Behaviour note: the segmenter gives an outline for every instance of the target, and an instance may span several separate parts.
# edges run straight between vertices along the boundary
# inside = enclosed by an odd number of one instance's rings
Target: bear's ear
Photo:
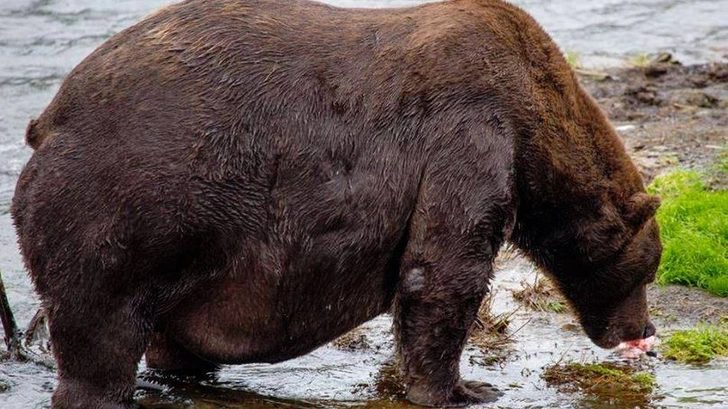
[[[649,219],[655,215],[656,211],[660,205],[661,201],[659,196],[652,195],[642,192],[638,192],[631,197],[628,201],[625,208],[624,218],[628,225],[638,229]]]

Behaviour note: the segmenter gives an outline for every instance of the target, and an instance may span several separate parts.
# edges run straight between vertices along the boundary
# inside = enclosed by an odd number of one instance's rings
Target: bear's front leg
[[[395,306],[395,323],[403,373],[407,388],[407,399],[414,403],[427,406],[460,406],[494,401],[502,394],[488,383],[462,380],[459,374],[460,357],[481,302],[487,291],[492,269],[492,251],[480,248],[487,253],[478,255],[468,254],[470,245],[455,240],[442,247],[432,243],[421,246],[412,243],[403,261],[400,285]]]
[[[495,256],[515,218],[511,176],[508,155],[494,156],[488,160],[468,159],[468,154],[479,155],[480,150],[463,148],[442,158],[459,157],[464,161],[456,166],[432,166],[437,171],[425,176],[421,184],[418,201],[410,219],[406,248],[400,264],[400,279],[395,299],[394,318],[395,328],[408,400],[425,406],[463,406],[494,401],[503,394],[488,383],[460,379],[459,367],[461,354],[477,315],[482,300],[488,291]],[[480,164],[467,168],[466,163]]]

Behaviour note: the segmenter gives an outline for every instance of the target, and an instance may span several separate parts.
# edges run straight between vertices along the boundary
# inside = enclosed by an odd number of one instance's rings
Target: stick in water
[[[16,356],[20,351],[21,346],[20,344],[21,334],[18,328],[7,298],[6,292],[2,278],[0,274],[0,318],[1,318],[5,336],[5,342],[9,352],[10,352],[11,356]]]

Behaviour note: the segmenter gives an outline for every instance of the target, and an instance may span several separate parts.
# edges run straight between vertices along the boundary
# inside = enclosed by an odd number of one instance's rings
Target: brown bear
[[[392,312],[408,400],[422,405],[451,406],[495,400],[499,392],[488,384],[461,380],[458,369],[462,349],[492,275],[493,259],[507,238],[553,277],[578,313],[586,333],[597,345],[608,348],[655,333],[647,317],[645,287],[653,278],[662,252],[654,213],[659,200],[646,194],[639,174],[614,131],[594,101],[584,92],[556,45],[531,17],[517,7],[498,0],[456,0],[401,9],[344,9],[302,0],[190,0],[161,10],[105,42],[70,73],[46,110],[28,126],[26,140],[35,150],[17,183],[12,212],[26,266],[47,309],[59,381],[52,400],[53,408],[131,408],[137,366],[145,351],[149,367],[168,369],[213,369],[216,365],[283,361],[306,353],[379,314]]]

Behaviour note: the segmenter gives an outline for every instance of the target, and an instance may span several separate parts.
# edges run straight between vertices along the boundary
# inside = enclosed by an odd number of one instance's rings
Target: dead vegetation
[[[522,281],[522,289],[512,291],[513,298],[532,310],[546,312],[563,313],[568,310],[568,305],[549,278],[539,273],[535,275],[533,282]]]
[[[517,310],[505,313],[497,314],[492,314],[493,308],[494,293],[492,291],[483,301],[479,310],[477,318],[471,331],[470,342],[476,346],[485,355],[477,362],[484,365],[504,364],[514,350],[513,345],[515,340],[514,336],[523,326],[519,327],[514,330],[510,329],[511,319]]]

